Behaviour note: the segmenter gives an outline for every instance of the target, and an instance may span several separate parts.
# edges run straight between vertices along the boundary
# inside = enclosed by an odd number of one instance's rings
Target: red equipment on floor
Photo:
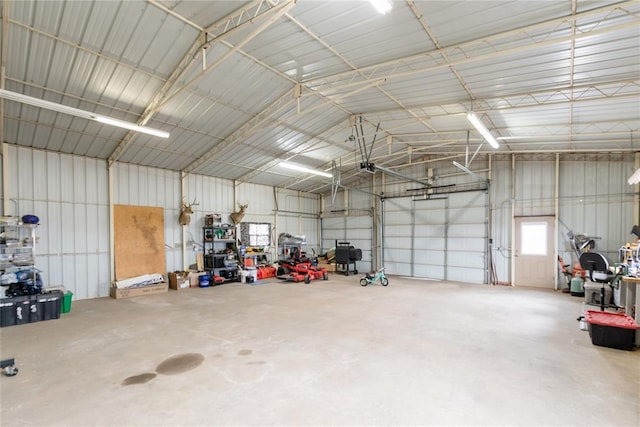
[[[303,281],[308,284],[312,280],[321,279],[328,280],[328,273],[326,269],[313,264],[300,250],[299,248],[292,248],[290,252],[290,259],[279,261],[280,266],[278,269],[278,273],[277,278],[288,281],[299,282]]]

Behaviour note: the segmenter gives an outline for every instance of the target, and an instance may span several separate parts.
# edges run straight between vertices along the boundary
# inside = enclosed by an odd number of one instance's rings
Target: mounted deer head
[[[190,216],[193,212],[192,206],[196,206],[200,204],[196,202],[195,198],[194,200],[191,204],[185,203],[187,202],[183,199],[180,213],[179,218],[179,224],[184,226],[185,225],[189,225],[190,223]]]
[[[240,223],[243,217],[248,206],[248,203],[243,205],[239,204],[240,209],[236,212],[234,212],[230,214],[230,218],[232,221],[234,225]]]

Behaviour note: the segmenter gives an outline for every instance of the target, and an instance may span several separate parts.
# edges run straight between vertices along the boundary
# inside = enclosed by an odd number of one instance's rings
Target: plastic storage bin
[[[13,298],[4,298],[0,300],[0,327],[11,326],[16,325],[16,303]]]
[[[72,292],[68,291],[66,291],[63,296],[61,308],[61,313],[69,313],[71,310],[71,305],[73,294]]]
[[[199,287],[203,288],[204,287],[209,287],[210,285],[210,278],[208,274],[203,274],[198,277],[199,281]]]
[[[60,317],[62,302],[62,291],[55,291],[49,293],[41,294],[36,296],[37,300],[37,308],[39,320],[46,320],[57,319]]]
[[[29,323],[32,321],[31,316],[31,296],[18,296],[11,298],[15,301],[16,319],[16,325],[19,325]]]
[[[640,329],[633,318],[624,314],[600,311],[588,310],[585,315],[585,319],[588,323],[589,334],[594,345],[625,350],[632,350],[634,347],[635,333],[636,329]]]

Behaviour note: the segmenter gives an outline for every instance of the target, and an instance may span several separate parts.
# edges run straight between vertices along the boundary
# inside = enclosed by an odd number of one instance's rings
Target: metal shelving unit
[[[35,231],[38,224],[24,224],[18,222],[14,224],[8,223],[0,223],[0,281],[3,286],[7,286],[11,283],[5,275],[16,273],[21,271],[30,270],[29,275],[33,285],[36,285],[37,274],[35,269],[36,247],[36,236]]]
[[[238,266],[239,261],[238,256],[236,234],[236,227],[229,225],[215,225],[217,226],[203,227],[203,241],[205,270],[211,274],[222,277],[227,281],[239,281]]]

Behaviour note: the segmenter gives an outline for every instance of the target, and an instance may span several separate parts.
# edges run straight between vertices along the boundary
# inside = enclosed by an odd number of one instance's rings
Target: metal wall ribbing
[[[108,295],[110,275],[109,246],[109,214],[107,174],[106,163],[99,160],[7,145],[8,170],[4,171],[8,179],[5,185],[6,210],[3,215],[21,216],[25,214],[36,214],[40,219],[40,225],[37,229],[36,267],[42,271],[43,280],[46,285],[63,285],[74,293],[77,298],[90,298]]]
[[[115,162],[111,170],[111,188],[109,184],[109,171],[105,161],[6,145],[5,162],[8,166],[2,173],[6,178],[3,197],[4,215],[21,216],[28,213],[39,216],[41,225],[36,229],[38,237],[36,267],[42,270],[45,285],[64,285],[78,299],[108,296],[111,277],[110,234],[110,193],[114,204],[161,207],[164,212],[166,266],[168,271],[183,269],[183,231],[178,222],[181,201],[197,202],[190,223],[185,229],[184,242],[188,243],[184,256],[187,266],[195,263],[196,255],[195,250],[202,241],[203,216],[209,213],[220,213],[224,223],[229,222],[229,214],[238,208],[235,201],[249,204],[244,221],[274,223],[274,229],[291,230],[305,234],[311,247],[319,248],[319,224],[320,196],[281,189],[276,196],[272,187],[245,184],[236,186],[233,181],[196,175],[188,175],[184,178],[177,172]],[[277,208],[291,212],[278,214]]]

